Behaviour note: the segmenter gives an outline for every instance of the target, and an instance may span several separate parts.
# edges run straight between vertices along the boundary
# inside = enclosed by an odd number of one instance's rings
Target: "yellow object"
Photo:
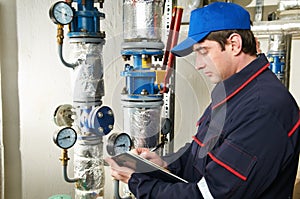
[[[164,79],[166,72],[165,70],[158,70],[154,71],[156,72],[156,83],[159,87],[160,85],[160,84],[164,82]]]
[[[142,68],[151,68],[152,63],[151,60],[151,56],[145,55],[143,55],[142,60]]]
[[[63,31],[64,26],[59,24],[57,26],[57,43],[60,45],[62,45],[64,37],[64,29]]]
[[[67,149],[63,149],[61,155],[63,156],[59,159],[61,160],[63,166],[67,166],[68,162],[70,159],[68,156],[68,152]]]

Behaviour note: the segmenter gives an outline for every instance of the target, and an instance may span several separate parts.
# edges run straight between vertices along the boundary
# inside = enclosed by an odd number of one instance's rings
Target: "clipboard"
[[[175,183],[180,182],[187,183],[189,182],[185,180],[180,177],[173,174],[165,169],[154,163],[144,158],[143,158],[136,154],[134,154],[129,151],[126,152],[112,157],[112,159],[120,166],[122,166],[130,168],[135,170],[136,173],[142,173],[161,180],[167,182]]]

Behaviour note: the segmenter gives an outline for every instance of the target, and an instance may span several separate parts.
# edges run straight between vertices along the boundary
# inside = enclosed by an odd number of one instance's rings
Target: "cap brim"
[[[193,45],[197,43],[197,41],[191,38],[188,38],[184,40],[173,48],[171,51],[175,56],[182,57],[187,55],[191,53],[192,53],[193,49]]]
[[[188,38],[184,40],[173,48],[171,51],[175,56],[182,57],[187,55],[193,52],[193,45],[201,41],[208,33],[202,33],[197,35],[196,35]]]

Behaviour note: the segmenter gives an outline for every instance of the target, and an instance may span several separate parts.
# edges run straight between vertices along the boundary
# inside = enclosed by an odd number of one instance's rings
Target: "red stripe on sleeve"
[[[240,178],[241,179],[245,181],[247,180],[247,177],[241,174],[229,166],[223,162],[219,160],[213,155],[209,152],[208,154],[212,160],[229,171],[233,174]]]
[[[195,137],[197,136],[192,136],[193,140],[200,146],[203,147],[206,145],[200,141]]]
[[[289,137],[291,137],[299,126],[300,124],[300,118],[299,118],[297,123],[296,123],[292,129],[288,134]],[[299,114],[300,116],[300,111]]]

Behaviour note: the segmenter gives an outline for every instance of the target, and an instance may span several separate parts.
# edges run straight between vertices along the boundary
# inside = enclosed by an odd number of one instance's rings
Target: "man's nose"
[[[203,57],[201,55],[197,55],[196,58],[195,69],[200,70],[204,68],[205,68],[205,63]]]

